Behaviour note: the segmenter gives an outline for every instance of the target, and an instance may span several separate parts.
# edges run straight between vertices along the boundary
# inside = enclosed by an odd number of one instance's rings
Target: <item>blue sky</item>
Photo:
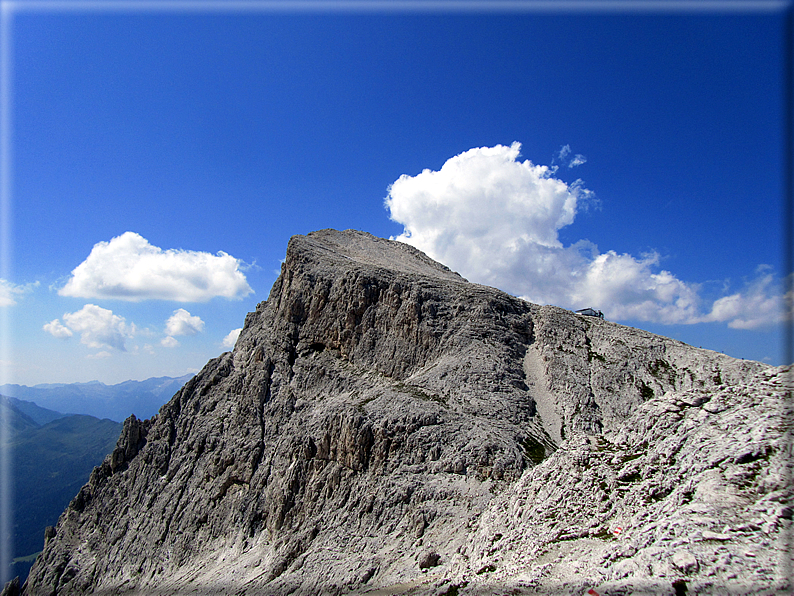
[[[588,10],[540,12],[525,2],[508,11],[450,9],[394,11],[374,2],[359,9],[273,9],[275,5],[251,3],[241,10],[204,10],[196,2],[168,12],[133,3],[127,10],[108,10],[112,2],[68,10],[68,3],[42,5],[5,2],[7,67],[4,83],[11,126],[4,131],[12,175],[7,181],[6,261],[0,293],[8,329],[3,361],[7,381],[25,384],[98,380],[108,383],[195,371],[225,350],[225,339],[271,290],[290,236],[324,228],[353,228],[410,242],[469,278],[530,299],[571,308],[600,307],[610,319],[739,357],[782,364],[783,286],[783,4],[757,3],[755,8],[647,11],[637,2],[618,12],[592,2]]]

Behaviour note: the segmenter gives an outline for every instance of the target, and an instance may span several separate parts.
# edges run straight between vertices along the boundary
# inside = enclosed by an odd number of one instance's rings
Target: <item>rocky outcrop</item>
[[[291,239],[282,271],[267,300],[248,315],[234,350],[209,362],[151,421],[128,420],[118,444],[63,514],[23,588],[23,594],[117,593],[156,594],[496,593],[565,590],[607,582],[672,593],[674,581],[761,591],[779,588],[783,577],[772,563],[784,552],[781,541],[791,517],[786,479],[785,372],[758,363],[742,361],[620,325],[522,301],[497,290],[472,284],[409,246],[359,232],[326,230]]]
[[[495,499],[481,520],[465,552],[468,558],[458,571],[462,578],[472,568],[489,570],[469,582],[485,588],[506,583],[532,587],[541,593],[595,589],[600,593],[674,593],[673,581],[688,583],[692,594],[742,594],[788,592],[783,580],[790,575],[791,463],[790,369],[768,369],[737,385],[672,391],[641,404],[625,422],[599,435],[576,436],[562,443],[554,454]]]

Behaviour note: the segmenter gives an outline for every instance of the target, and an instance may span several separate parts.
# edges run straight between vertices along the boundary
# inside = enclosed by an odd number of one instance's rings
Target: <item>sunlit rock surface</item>
[[[24,594],[502,594],[680,594],[781,594],[787,591],[791,445],[786,405],[788,370],[733,358],[628,327],[552,307],[532,305],[493,288],[472,284],[409,246],[359,232],[326,230],[291,239],[281,274],[268,299],[249,314],[234,350],[213,360],[149,421],[127,420],[116,451],[99,466],[62,516],[23,589]]]

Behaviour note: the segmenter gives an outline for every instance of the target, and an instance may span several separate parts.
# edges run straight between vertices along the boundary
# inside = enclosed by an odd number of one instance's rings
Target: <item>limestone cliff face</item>
[[[472,284],[411,247],[359,232],[326,230],[291,239],[281,274],[268,299],[248,315],[234,350],[209,362],[151,421],[127,420],[116,450],[96,470],[62,516],[23,589],[24,595],[81,593],[196,594],[479,593],[568,585],[558,563],[542,559],[558,541],[590,549],[576,582],[637,581],[669,591],[688,560],[655,570],[639,557],[636,573],[601,573],[623,559],[598,558],[623,544],[601,540],[618,521],[697,502],[698,495],[728,481],[702,476],[719,463],[720,436],[752,432],[753,439],[734,456],[731,473],[743,483],[736,493],[744,507],[773,495],[774,530],[745,530],[772,541],[791,517],[785,488],[785,423],[780,414],[785,374],[758,363],[741,361],[624,326],[526,302],[492,288]],[[708,564],[687,567],[688,581],[708,576]],[[774,569],[751,585],[765,590],[777,582]],[[742,408],[742,427],[721,422],[736,407]],[[777,462],[776,477],[761,472],[769,461]],[[720,512],[710,514],[709,530],[721,524]],[[663,548],[645,534],[642,548]],[[722,569],[719,582],[740,581]],[[727,409],[707,410],[724,397]],[[757,386],[779,397],[759,398]],[[711,540],[723,548],[732,538]]]

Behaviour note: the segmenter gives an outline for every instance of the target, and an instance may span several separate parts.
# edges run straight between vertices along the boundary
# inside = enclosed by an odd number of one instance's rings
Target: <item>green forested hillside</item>
[[[55,525],[60,514],[87,480],[91,471],[114,447],[121,430],[121,424],[108,419],[101,419],[84,415],[65,415],[38,407],[31,403],[3,397],[0,406],[4,409],[10,423],[14,506],[14,562],[11,576],[19,575],[23,580],[33,562],[30,556],[42,549],[46,525]],[[50,419],[42,425],[35,421]]]

